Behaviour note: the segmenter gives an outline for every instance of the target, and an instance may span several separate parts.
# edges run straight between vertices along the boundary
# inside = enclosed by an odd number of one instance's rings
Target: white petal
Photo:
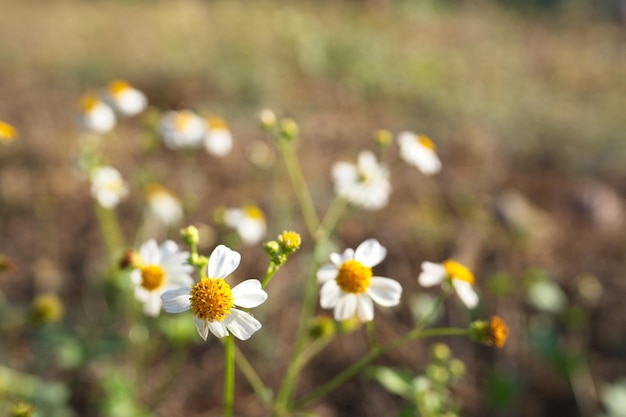
[[[333,264],[337,266],[339,266],[346,261],[354,258],[354,250],[350,248],[348,248],[341,254],[335,253],[331,253],[330,258]]]
[[[375,239],[368,239],[360,244],[357,248],[354,255],[355,260],[370,268],[379,264],[385,257],[387,252],[385,247],[384,247]]]
[[[243,311],[235,309],[230,309],[231,314],[224,319],[223,323],[234,336],[241,340],[247,340],[257,331],[262,327],[261,323],[251,315]]]
[[[320,293],[320,307],[327,309],[334,308],[337,304],[342,294],[342,292],[340,288],[337,284],[335,280],[329,280],[324,283],[321,288]]]
[[[206,341],[208,334],[209,328],[209,324],[206,320],[202,320],[198,318],[194,315],[192,318],[198,332],[201,337]]]
[[[262,288],[260,281],[253,279],[249,279],[232,288],[233,303],[239,307],[250,308],[256,307],[261,304],[267,299],[268,295]]]
[[[135,269],[131,271],[130,276],[131,282],[135,285],[141,285],[142,281],[141,271],[139,269]]]
[[[477,306],[479,299],[471,284],[466,281],[456,279],[452,279],[452,284],[454,288],[458,295],[466,306],[471,309],[475,308]]]
[[[208,328],[213,335],[219,338],[227,337],[228,333],[228,332],[224,322],[214,321],[212,322],[207,322],[207,324]]]
[[[163,308],[166,312],[171,313],[178,313],[186,311],[191,308],[190,297],[190,287],[182,287],[175,290],[170,290],[163,293],[161,297],[163,304]]]
[[[425,261],[421,264],[422,270],[418,278],[419,284],[426,287],[437,285],[442,283],[447,274],[444,267],[440,264]]]
[[[154,317],[158,316],[161,310],[162,305],[162,301],[157,292],[152,292],[144,303],[143,308],[144,313],[149,316]]]
[[[231,274],[239,265],[241,259],[241,255],[238,252],[234,251],[223,245],[219,245],[214,250],[210,256],[208,266],[208,277],[213,278],[224,278]]]
[[[339,299],[337,304],[334,310],[334,316],[337,321],[342,321],[350,319],[355,315],[357,307],[357,298],[355,294],[349,293],[350,294],[345,294]]]
[[[370,285],[367,290],[367,294],[378,304],[385,307],[391,307],[399,304],[400,299],[402,292],[402,287],[399,282],[389,278],[375,276],[371,278]]]
[[[157,242],[153,239],[152,239],[145,242],[140,248],[139,252],[142,263],[147,265],[152,264],[160,264],[160,251]]]
[[[318,283],[325,282],[336,278],[338,271],[337,265],[330,264],[325,264],[320,267],[317,272],[317,279]]]
[[[357,314],[360,320],[364,322],[373,320],[374,316],[374,309],[372,300],[366,293],[362,293],[357,295]]]

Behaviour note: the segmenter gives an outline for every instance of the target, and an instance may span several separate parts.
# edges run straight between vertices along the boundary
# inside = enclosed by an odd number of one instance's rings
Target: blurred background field
[[[222,347],[214,338],[205,344],[182,323],[164,314],[156,320],[144,318],[115,299],[120,282],[110,282],[112,260],[107,260],[87,182],[74,166],[80,133],[75,122],[80,96],[122,78],[147,94],[151,106],[161,111],[188,108],[227,119],[235,141],[232,154],[218,159],[203,152],[169,151],[147,134],[140,118],[122,122],[106,145],[107,159],[136,186],[118,210],[128,246],[135,246],[143,207],[141,186],[155,180],[180,194],[186,210],[185,224],[203,225],[208,237],[202,249],[205,253],[232,236],[212,223],[215,208],[256,201],[268,216],[269,238],[287,228],[305,232],[289,206],[293,198],[289,188],[276,188],[282,167],[258,123],[258,110],[267,107],[298,122],[300,129],[299,154],[320,213],[333,198],[329,167],[338,159],[353,160],[360,149],[372,147],[372,133],[378,129],[424,132],[436,142],[444,166],[442,174],[429,178],[398,163],[395,148],[389,149],[393,190],[388,208],[374,213],[356,211],[338,229],[337,247],[354,247],[368,237],[377,237],[390,251],[379,273],[400,280],[407,295],[423,293],[416,281],[420,262],[456,256],[473,268],[483,300],[476,318],[451,301],[440,321],[454,327],[493,313],[506,318],[511,332],[507,345],[497,352],[459,339],[444,339],[469,370],[454,389],[465,416],[624,416],[607,404],[608,388],[626,374],[626,223],[624,205],[626,190],[626,37],[619,2],[547,1],[522,2],[450,1],[39,1],[0,0],[0,118],[19,129],[19,139],[0,148],[0,251],[14,262],[15,270],[0,274],[0,416],[20,400],[35,404],[41,416],[220,416]],[[270,301],[262,309],[264,329],[243,348],[272,386],[272,377],[284,369],[307,255],[306,238],[301,253],[290,261],[269,286]],[[320,416],[399,416],[405,401],[364,376],[355,378],[312,408]],[[302,374],[302,393],[329,378],[365,351],[362,334],[356,332],[330,346],[324,359]],[[429,342],[405,345],[377,364],[404,367],[414,375],[425,371]],[[382,340],[410,328],[418,301],[412,298],[396,310],[375,319]],[[34,298],[47,292],[59,295],[65,313],[55,323],[35,325],[31,312]],[[243,247],[239,278],[261,276],[266,262],[261,247]],[[267,414],[240,377],[236,415],[262,416]],[[551,295],[532,298],[536,282],[547,283]],[[155,238],[179,238],[176,227]]]

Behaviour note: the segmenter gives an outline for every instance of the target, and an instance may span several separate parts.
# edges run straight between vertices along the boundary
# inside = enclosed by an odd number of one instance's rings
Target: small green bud
[[[354,331],[360,327],[361,323],[359,319],[355,317],[352,318],[338,322],[338,328],[341,333],[350,333]]]
[[[58,321],[63,316],[64,308],[60,299],[55,294],[49,293],[51,294],[44,294],[36,296],[33,300],[31,308],[31,318],[34,324],[41,325]]]
[[[276,127],[277,120],[276,116],[272,110],[268,109],[264,109],[259,113],[259,118],[262,128],[267,132],[272,132]]]
[[[267,241],[263,246],[263,248],[266,254],[273,258],[274,257],[280,253],[280,244],[276,241]]]
[[[280,123],[280,137],[285,140],[290,141],[294,139],[298,136],[299,132],[299,128],[296,122],[292,119],[282,119]]]
[[[283,231],[278,237],[278,242],[283,252],[287,254],[291,254],[300,248],[301,242],[301,236],[297,232],[289,231]]]
[[[440,343],[433,345],[431,352],[432,357],[437,360],[441,362],[444,362],[449,360],[451,356],[451,352],[449,347],[447,345]]]
[[[460,360],[456,358],[452,358],[448,364],[448,368],[451,374],[455,377],[460,377],[464,375],[466,370],[464,363]]]
[[[180,230],[180,235],[181,233],[181,238],[186,245],[192,247],[196,246],[200,238],[198,229],[195,226],[191,225],[187,227]]]
[[[437,384],[445,384],[449,381],[450,375],[448,369],[444,367],[439,365],[431,364],[426,368],[426,374],[430,380]]]
[[[384,149],[385,148],[392,142],[393,138],[393,136],[391,132],[387,130],[383,129],[379,129],[374,132],[374,141],[376,145]]]
[[[31,405],[26,403],[21,402],[17,404],[16,403],[11,412],[12,417],[29,417],[33,416],[35,409],[35,407]]]
[[[314,318],[311,324],[309,329],[310,337],[313,339],[318,339],[330,337],[334,336],[335,330],[335,326],[334,321],[330,318],[326,316],[319,316]]]
[[[494,346],[500,348],[505,344],[508,334],[508,328],[505,322],[498,316],[492,316],[489,321],[484,320],[474,321],[469,325],[470,337],[473,341],[490,346]]]

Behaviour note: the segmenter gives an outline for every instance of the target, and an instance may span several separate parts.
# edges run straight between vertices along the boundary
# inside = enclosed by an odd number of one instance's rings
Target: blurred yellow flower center
[[[115,96],[130,88],[130,84],[124,81],[116,80],[109,83],[108,88],[110,93]]]
[[[489,323],[489,329],[492,342],[495,347],[501,348],[505,344],[508,334],[508,328],[504,321],[498,316],[492,316]]]
[[[418,141],[420,145],[433,151],[437,150],[436,149],[436,146],[427,136],[423,135],[418,135],[417,137],[417,141]]]
[[[335,278],[335,280],[340,289],[348,293],[364,293],[369,286],[372,275],[372,271],[371,268],[365,266],[359,262],[352,259],[342,263]]]
[[[164,278],[164,273],[161,267],[157,265],[146,265],[140,269],[142,281],[141,286],[147,290],[152,291],[159,288],[163,284]]]
[[[81,106],[84,112],[87,113],[91,112],[99,103],[100,101],[96,96],[92,95],[84,96],[81,100]]]
[[[193,314],[199,319],[211,322],[224,320],[234,306],[231,288],[224,279],[218,278],[204,278],[192,287],[190,294],[190,301]]]
[[[298,233],[291,231],[284,231],[278,236],[278,240],[281,246],[283,246],[286,250],[290,251],[294,251],[300,248],[301,242],[301,237]]]
[[[452,260],[447,260],[443,262],[443,266],[448,276],[452,278],[461,280],[467,282],[472,285],[474,284],[474,277],[471,271],[464,266],[457,262]]]
[[[177,131],[183,131],[188,124],[190,123],[194,116],[191,112],[184,111],[176,113],[174,120],[174,124]]]
[[[242,208],[245,217],[253,219],[262,220],[264,219],[264,215],[262,211],[258,208],[254,206],[249,205]]]
[[[0,141],[9,141],[14,139],[16,135],[16,131],[14,127],[4,122],[0,122]]]
[[[229,128],[228,127],[226,123],[223,119],[216,117],[211,116],[207,118],[207,121],[210,129],[220,130],[226,130]]]

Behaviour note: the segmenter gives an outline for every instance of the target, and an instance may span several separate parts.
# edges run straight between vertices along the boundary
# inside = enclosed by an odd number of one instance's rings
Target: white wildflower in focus
[[[194,284],[191,275],[193,268],[188,262],[189,253],[180,251],[177,244],[170,239],[159,246],[155,240],[149,240],[142,245],[139,251],[138,263],[131,272],[130,277],[135,287],[135,298],[142,303],[144,313],[149,316],[157,316],[160,312],[162,305],[161,295],[166,291],[177,289],[183,286],[190,287]]]
[[[407,164],[415,166],[425,175],[432,175],[438,173],[441,169],[441,162],[436,153],[436,148],[434,144],[429,138],[424,135],[420,135],[410,132],[403,132],[398,135],[398,141],[400,148],[400,156]]]
[[[100,133],[105,133],[110,131],[116,126],[116,118],[113,109],[107,104],[95,95],[86,95],[81,99],[80,106],[79,123],[84,129]]]
[[[190,110],[182,110],[180,111],[169,111],[164,114],[161,119],[159,129],[160,134],[166,146],[171,149],[190,148],[198,148],[202,145],[206,131],[206,125],[205,120]]]
[[[541,311],[553,314],[557,314],[563,311],[567,305],[567,297],[560,287],[556,283],[549,279],[538,279],[530,284],[527,294],[527,300],[532,306]]]
[[[113,108],[116,111],[123,116],[130,117],[139,114],[145,110],[147,106],[147,99],[144,93],[136,89],[126,82],[120,80],[116,80],[109,83],[104,98]]]
[[[229,227],[235,229],[242,240],[247,245],[253,245],[259,243],[265,235],[267,230],[267,226],[265,216],[261,210],[256,205],[246,205],[240,208],[230,208],[225,210],[223,219],[225,224]]]
[[[387,307],[398,305],[402,292],[402,287],[397,281],[385,277],[373,276],[372,268],[384,260],[387,251],[376,239],[369,239],[360,244],[356,249],[346,249],[342,254],[332,253],[330,257],[332,262],[321,266],[317,273],[317,281],[322,284],[320,292],[320,304],[323,309],[334,309],[334,318],[338,321],[348,320],[356,315],[360,321],[372,321],[374,316],[374,302],[382,306]]]
[[[183,215],[183,209],[179,198],[169,190],[157,184],[151,184],[145,188],[145,194],[148,204],[149,211],[163,223],[166,225],[173,225],[181,222]]]
[[[92,195],[98,202],[102,206],[108,209],[112,209],[116,207],[122,199],[124,199],[128,194],[128,188],[126,183],[117,169],[109,166],[95,168],[90,174],[91,184],[91,191]]]
[[[471,271],[464,266],[457,262],[452,260],[447,260],[440,264],[429,262],[422,262],[422,271],[418,277],[418,281],[420,285],[427,287],[446,283],[452,286],[457,294],[468,308],[472,309],[476,307],[479,300],[477,295],[473,288],[474,282],[474,277]]]
[[[247,340],[262,327],[261,323],[250,314],[234,307],[251,308],[259,306],[267,299],[267,293],[262,289],[260,281],[253,279],[245,280],[231,289],[225,278],[233,272],[239,265],[241,257],[239,253],[228,248],[221,244],[214,250],[209,259],[207,274],[208,278],[203,278],[191,288],[187,286],[165,292],[161,297],[163,301],[163,308],[170,313],[180,313],[191,309],[193,313],[193,321],[201,337],[206,341],[209,331],[218,338],[226,337],[229,332],[240,340]]]
[[[207,130],[204,139],[204,146],[208,153],[214,156],[221,157],[226,155],[231,151],[233,144],[232,135],[225,121],[216,117],[210,117],[206,119]]]
[[[391,186],[389,180],[389,173],[387,169],[383,164],[379,164],[374,154],[370,151],[362,151],[359,155],[356,165],[346,162],[339,162],[335,163],[332,169],[332,174],[334,181],[336,195],[344,198],[354,205],[370,210],[375,210],[380,209],[386,205],[391,191]]]
[[[5,122],[1,121],[0,122],[0,143],[7,143],[13,141],[17,136],[17,130],[11,125]]]

